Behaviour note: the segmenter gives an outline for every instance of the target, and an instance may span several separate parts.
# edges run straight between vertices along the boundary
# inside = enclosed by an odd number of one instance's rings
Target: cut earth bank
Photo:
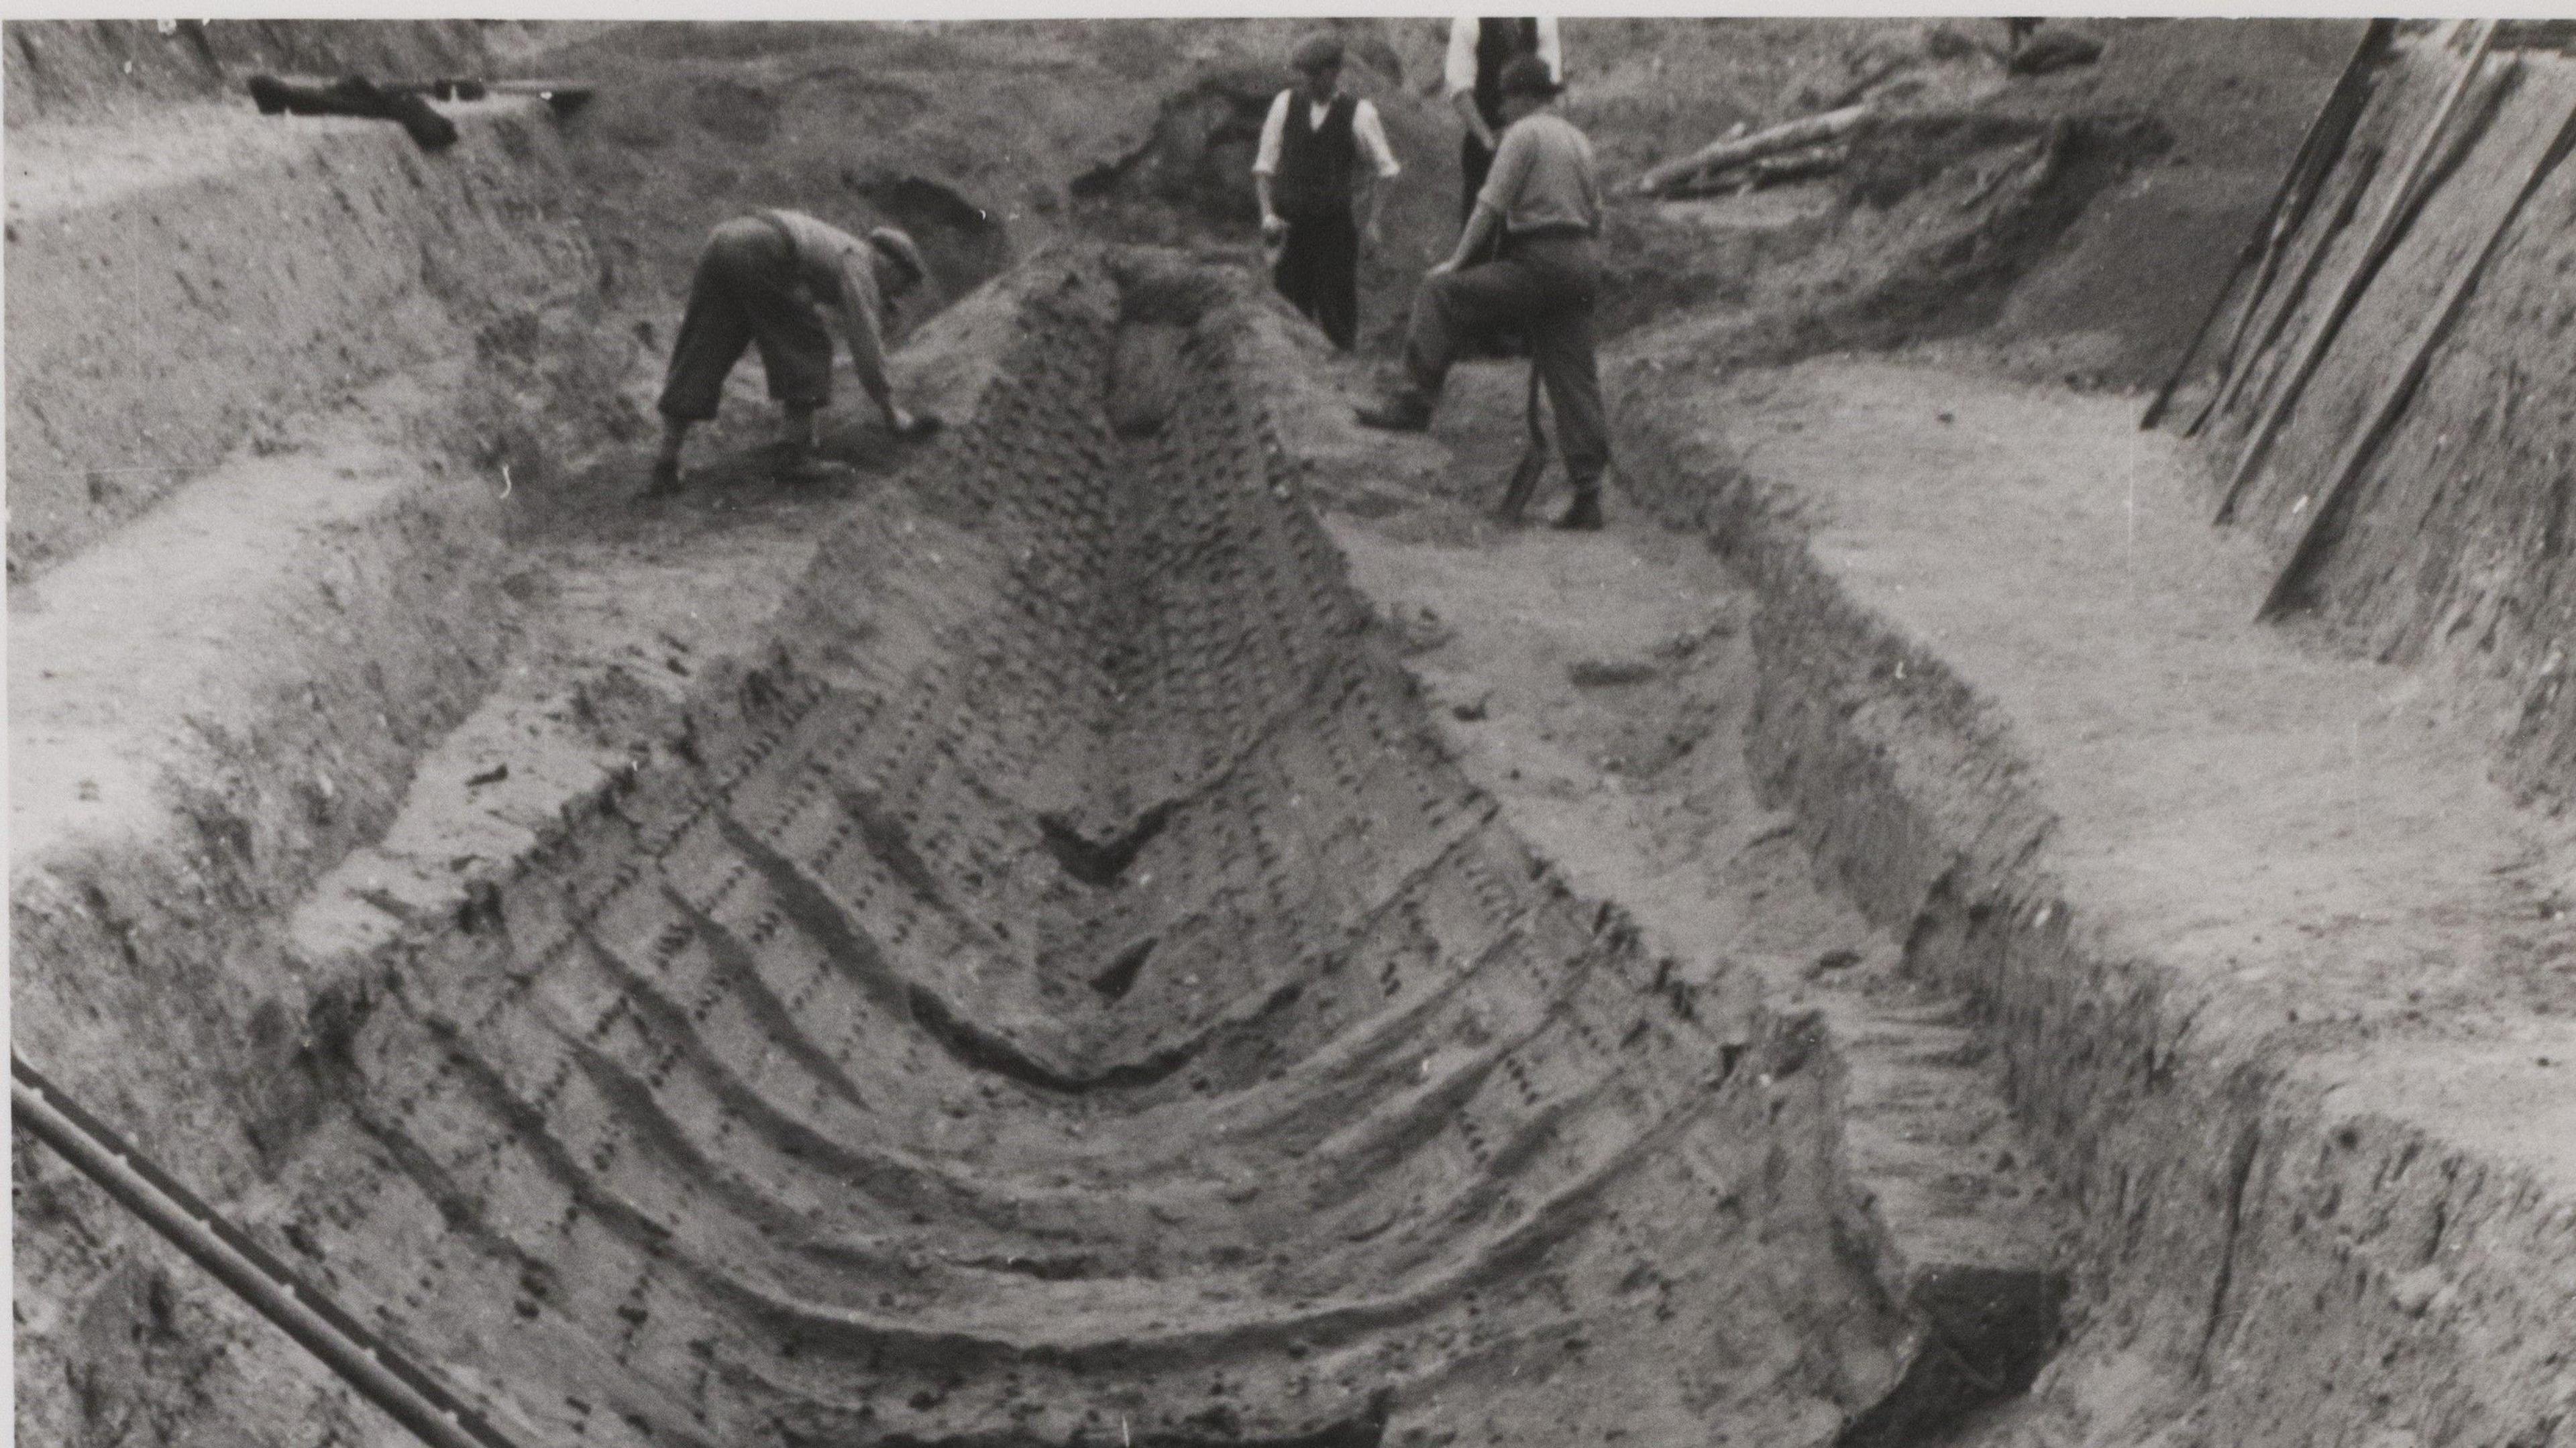
[[[39,579],[12,720],[117,724],[48,822],[133,787],[119,820],[13,850],[20,1044],[531,1439],[770,1434],[996,1441],[1476,1441],[1597,1429],[1649,1440],[1902,1441],[1940,1416],[1874,1411],[1925,1347],[1902,1246],[2048,1194],[2035,1157],[2077,1194],[2068,1347],[2034,1399],[1973,1431],[2073,1442],[2552,1442],[2568,1396],[2565,1178],[2522,1137],[2460,1140],[2488,1111],[2423,1112],[2523,1088],[2564,1008],[2563,843],[2522,815],[2421,879],[2354,908],[2192,873],[2213,841],[2258,853],[2304,889],[2405,875],[2383,813],[2410,807],[2314,746],[2315,719],[2360,718],[2341,761],[2475,756],[2381,707],[2395,675],[2264,644],[2223,600],[2244,578],[2159,511],[2181,463],[2103,400],[1843,362],[1728,381],[1666,335],[1618,359],[1635,493],[1686,526],[1716,523],[1738,574],[1648,529],[1582,545],[1488,534],[1445,498],[1501,472],[1510,379],[1480,370],[1440,437],[1393,449],[1337,424],[1332,363],[1257,310],[1247,377],[1162,375],[1186,329],[1202,364],[1239,311],[1073,265],[1090,297],[1035,330],[1112,387],[1090,402],[1028,379],[1021,308],[1054,263],[949,314],[907,356],[905,381],[969,427],[936,456],[899,461],[857,431],[839,441],[871,474],[836,500],[780,496],[730,458],[682,510],[603,523],[624,473],[567,466],[510,508],[405,463],[438,456],[482,482],[504,459],[376,430],[395,405],[328,413]],[[21,1140],[21,1425],[62,1441],[390,1434]],[[571,961],[538,949],[565,883],[622,888],[634,845],[812,754],[768,737],[800,707],[857,723],[875,696],[925,699],[831,770],[815,866],[883,941],[839,1035],[758,1008],[832,999],[758,907],[701,901],[692,880],[745,860],[824,961],[864,953],[782,864],[798,837],[755,827],[650,870],[671,921],[611,921]],[[1404,1006],[1424,967],[1502,992],[1459,1020],[1518,1007],[1457,932],[1490,910],[1573,941],[1533,986],[1610,992],[1559,997],[1521,1053],[1452,1049]],[[1317,954],[1315,919],[1379,917],[1339,885],[1411,850],[1385,800],[1401,787],[1456,794],[1467,829],[1385,897],[1415,942]],[[296,686],[253,690],[203,645],[120,670],[72,669],[141,597],[217,636],[297,639]],[[2014,631],[2051,577],[2095,576],[2114,522],[2162,640],[2097,591],[2088,649]],[[1170,450],[1103,432],[1096,408],[1215,449],[1111,484],[1071,461],[1066,500],[1009,488],[1015,461],[1074,437],[1121,458]],[[1964,1150],[1915,1173],[1866,1108],[1908,1088],[1870,1063],[1939,1057]],[[300,510],[371,445],[403,501],[461,540],[449,551]],[[1271,1182],[1324,1193],[1309,1283],[1237,1242]],[[171,565],[220,525],[227,558],[270,559],[284,620],[210,613],[231,591]],[[1383,1181],[1335,1187],[1317,1092],[1384,1108]],[[2308,768],[2314,789],[2212,789],[2191,740],[2213,698],[2252,761]],[[1428,907],[1518,833],[1554,864],[1536,892]],[[1026,661],[1048,627],[1112,646],[985,682],[876,672],[957,657]],[[1319,500],[1390,627],[1361,621],[1276,485]],[[923,1365],[848,1308],[876,1297],[951,1332],[929,1357],[1030,1364],[961,1374]],[[1217,789],[1158,816],[1156,776],[1232,750],[1245,715],[1274,719]],[[807,1156],[847,1173],[854,1140],[897,1179],[819,1227]],[[593,1004],[617,1019],[553,1097],[531,1076]],[[1135,1142],[1196,1121],[1228,1138],[1186,1168],[1132,1161]],[[458,997],[527,976],[540,1000],[457,1038]],[[1317,982],[1362,974],[1392,1002],[1355,1036]],[[844,1303],[810,1341],[745,1275]],[[392,1083],[425,1069],[478,1084],[428,1123]],[[1804,885],[1788,825],[1886,932]],[[2026,1270],[2058,1244],[2044,1215],[1992,1233]],[[2171,695],[2140,746],[2121,692],[2143,677]],[[1434,738],[1388,668],[1398,652],[1430,681]],[[2169,819],[2109,796],[2181,773]],[[1554,597],[1541,626],[1496,628],[1498,597]],[[1720,1068],[1708,1108],[1670,1104],[1694,1064]],[[318,537],[358,562],[319,582],[300,559]],[[2317,1003],[2270,999],[2262,973],[2316,978]],[[987,502],[968,483],[978,446],[1005,460]],[[134,753],[156,709],[186,752]],[[1257,397],[1290,468],[1235,415]],[[1555,883],[1633,915],[1568,913]],[[1060,1161],[1096,1213],[1028,1167]],[[2032,509],[2063,548],[2022,557]],[[2027,1142],[1990,1107],[2010,1092],[2030,1115]],[[1142,556],[1209,566],[1140,582]],[[863,1025],[893,981],[902,1019]],[[2331,928],[2316,961],[2276,948]],[[463,386],[417,369],[387,389]],[[893,1356],[856,1382],[847,1353]]]

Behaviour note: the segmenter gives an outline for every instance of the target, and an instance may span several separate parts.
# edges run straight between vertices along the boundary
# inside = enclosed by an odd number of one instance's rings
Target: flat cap
[[[893,258],[907,268],[916,281],[927,279],[928,273],[922,254],[913,239],[903,230],[888,225],[869,230],[867,240],[879,251]]]
[[[1301,73],[1308,73],[1328,67],[1342,65],[1344,58],[1344,45],[1338,35],[1326,32],[1309,34],[1297,43],[1291,54],[1291,62],[1294,69]]]

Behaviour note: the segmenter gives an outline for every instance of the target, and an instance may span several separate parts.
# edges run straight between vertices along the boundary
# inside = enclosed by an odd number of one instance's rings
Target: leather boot
[[[1361,425],[1380,430],[1412,432],[1428,431],[1433,412],[1432,405],[1427,400],[1408,394],[1397,394],[1379,402],[1355,409],[1354,416]]]
[[[418,145],[435,151],[458,140],[457,128],[416,93],[386,90],[361,76],[351,76],[326,84],[290,81],[262,73],[248,78],[247,88],[262,114],[335,115],[390,120],[402,125]]]
[[[1567,531],[1600,531],[1605,525],[1598,488],[1578,491],[1564,513],[1552,525],[1555,529]]]

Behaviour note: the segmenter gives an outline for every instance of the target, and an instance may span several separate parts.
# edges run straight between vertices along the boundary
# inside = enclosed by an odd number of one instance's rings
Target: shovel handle
[[[1534,491],[1548,460],[1549,446],[1543,430],[1540,409],[1540,378],[1534,364],[1530,369],[1525,416],[1527,435],[1524,449],[1506,486],[1504,495],[1495,512],[1496,519],[1506,523],[1515,523]]]

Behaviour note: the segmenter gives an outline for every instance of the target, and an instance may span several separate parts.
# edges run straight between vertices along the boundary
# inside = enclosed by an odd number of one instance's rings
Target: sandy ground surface
[[[2270,569],[2252,548],[2209,529],[2189,460],[2169,437],[2137,433],[2129,400],[2081,398],[1922,367],[1838,359],[1744,380],[1709,398],[1708,421],[1755,476],[1791,484],[1811,509],[1815,552],[1857,596],[1944,659],[1999,709],[2061,818],[2055,846],[2115,937],[2140,953],[2182,966],[2212,1003],[2196,1029],[2213,1048],[2275,1043],[2369,1106],[2427,1120],[2563,1183],[2576,1181],[2576,1118],[2564,1077],[2576,1055],[2576,856],[2567,826],[2516,808],[2488,781],[2479,736],[2402,670],[2333,655],[2295,632],[2251,623]]]
[[[1831,951],[1869,952],[1868,928],[1842,904],[1813,890],[1784,820],[1757,802],[1739,756],[1751,661],[1742,631],[1756,600],[1700,543],[1630,517],[1601,535],[1496,529],[1460,503],[1419,491],[1408,508],[1333,515],[1332,534],[1351,561],[1354,581],[1407,635],[1407,665],[1426,681],[1434,714],[1470,776],[1504,802],[1515,824],[1585,892],[1623,901],[1673,953],[1703,973],[1725,958],[1755,966],[1782,988],[1798,986],[1804,968]],[[1496,366],[1459,391],[1508,392],[1512,369]],[[1439,479],[1456,487],[1484,480],[1465,470]]]

